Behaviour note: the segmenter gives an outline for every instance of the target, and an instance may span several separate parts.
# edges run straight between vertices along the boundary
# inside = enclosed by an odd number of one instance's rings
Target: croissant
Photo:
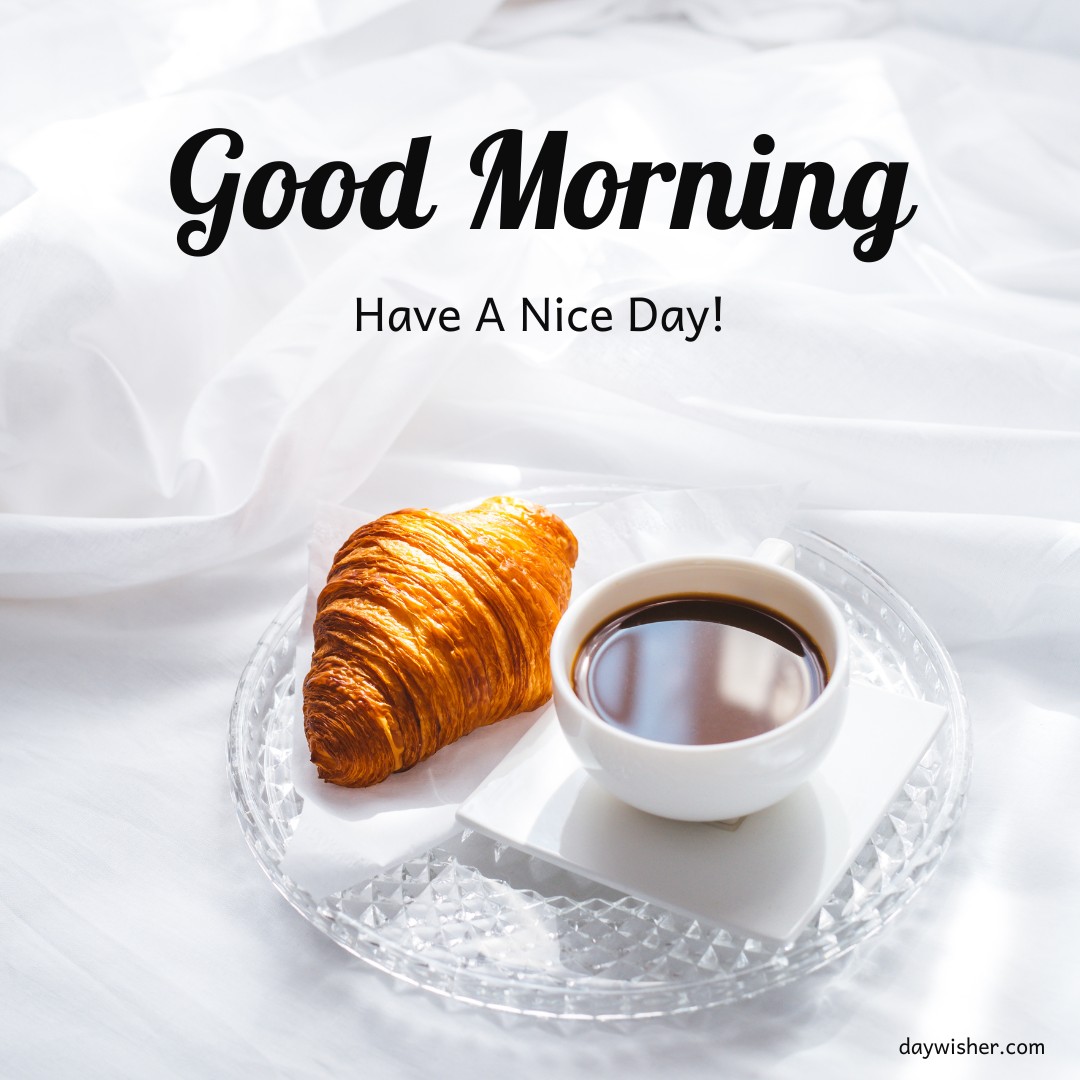
[[[342,786],[367,787],[412,766],[471,731],[541,705],[552,693],[548,655],[554,629],[568,602],[578,542],[563,520],[545,509],[510,497],[497,497],[460,513],[445,514],[415,508],[388,514],[356,530],[337,553],[317,604],[312,665],[303,685],[304,725],[311,756],[322,779]]]

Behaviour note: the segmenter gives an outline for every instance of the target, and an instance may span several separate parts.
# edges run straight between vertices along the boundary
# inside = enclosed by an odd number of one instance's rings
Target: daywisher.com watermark
[[[933,1056],[974,1055],[1039,1056],[1045,1054],[1045,1044],[1041,1042],[1017,1042],[977,1041],[971,1038],[936,1041],[913,1041],[909,1036],[899,1046],[899,1054],[928,1059]]]

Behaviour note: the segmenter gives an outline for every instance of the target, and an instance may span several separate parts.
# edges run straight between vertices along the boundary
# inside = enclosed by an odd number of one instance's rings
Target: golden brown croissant
[[[317,605],[313,662],[304,684],[304,721],[311,757],[323,779],[344,786],[367,787],[413,765],[474,729],[540,706],[551,694],[549,652],[553,631],[568,602],[578,542],[563,521],[544,508],[502,496],[460,513],[446,514],[414,509],[388,514],[356,530],[337,553]]]

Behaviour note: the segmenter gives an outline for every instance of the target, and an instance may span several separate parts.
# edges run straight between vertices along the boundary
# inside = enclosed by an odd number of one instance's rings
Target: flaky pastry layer
[[[412,766],[471,731],[542,705],[551,695],[549,652],[554,628],[568,604],[577,540],[562,520],[542,507],[508,497],[497,497],[454,515],[414,509],[388,514],[356,530],[338,552],[317,603],[314,655],[303,689],[304,724],[313,763],[324,780],[350,787],[369,786]]]

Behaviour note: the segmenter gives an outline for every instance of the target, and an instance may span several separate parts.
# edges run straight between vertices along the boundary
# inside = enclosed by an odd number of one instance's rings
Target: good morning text
[[[776,140],[764,133],[753,140],[754,159],[739,173],[724,161],[635,161],[620,170],[609,161],[591,160],[575,166],[568,163],[568,131],[549,130],[531,163],[526,166],[523,131],[509,128],[487,136],[470,154],[470,171],[483,182],[469,227],[480,230],[491,218],[500,229],[554,229],[558,223],[584,231],[612,222],[619,230],[639,229],[646,204],[668,195],[668,228],[683,231],[702,220],[710,229],[791,230],[803,205],[811,227],[829,231],[843,224],[859,233],[853,243],[854,258],[866,263],[879,261],[889,252],[896,232],[910,222],[918,206],[903,207],[908,162],[870,161],[840,179],[831,164],[821,161],[769,162]],[[287,160],[274,160],[258,165],[246,176],[223,166],[242,157],[245,143],[235,130],[209,127],[186,140],[175,156],[170,173],[171,196],[180,211],[192,216],[179,227],[176,244],[188,256],[207,256],[218,250],[227,236],[237,206],[246,225],[257,230],[273,229],[287,220],[299,201],[299,215],[308,227],[323,230],[337,226],[354,212],[368,229],[419,229],[432,219],[439,207],[423,193],[431,136],[413,137],[403,160],[384,161],[360,179],[350,163],[338,160],[321,164],[304,180]],[[193,176],[197,161],[201,171],[221,164],[220,182],[208,198],[195,194]],[[766,198],[770,170],[779,171],[779,180]]]

